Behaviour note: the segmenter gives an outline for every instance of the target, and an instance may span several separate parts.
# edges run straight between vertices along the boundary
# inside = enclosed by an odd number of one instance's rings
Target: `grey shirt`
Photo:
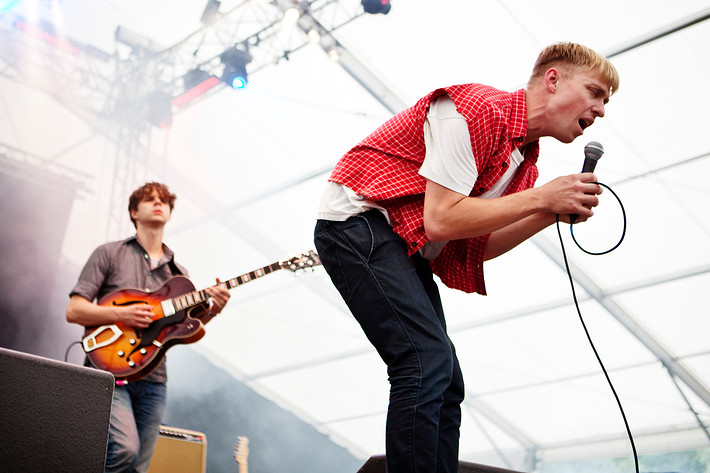
[[[89,258],[80,275],[77,283],[70,293],[70,296],[77,294],[91,302],[99,300],[111,292],[122,289],[133,288],[148,292],[156,291],[169,279],[176,275],[188,276],[187,270],[174,261],[174,253],[167,246],[163,244],[163,256],[153,269],[148,252],[142,246],[135,235],[124,240],[106,243],[98,247]],[[149,375],[144,379],[145,381],[166,383],[167,379],[167,369],[164,361]]]

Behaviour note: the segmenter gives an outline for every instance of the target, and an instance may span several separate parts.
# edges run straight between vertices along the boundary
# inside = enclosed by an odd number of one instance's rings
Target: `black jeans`
[[[387,366],[390,385],[390,397],[386,430],[387,473],[456,473],[458,469],[458,450],[461,415],[460,405],[464,396],[463,378],[454,347],[446,332],[446,324],[438,289],[427,261],[417,255],[409,258],[405,242],[395,233],[380,212],[372,210],[340,222],[318,220],[315,229],[315,244],[323,265],[354,316]]]

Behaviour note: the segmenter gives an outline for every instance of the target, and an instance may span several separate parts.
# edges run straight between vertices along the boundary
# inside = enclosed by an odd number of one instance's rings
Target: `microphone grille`
[[[603,147],[600,142],[595,141],[591,141],[586,145],[584,149],[585,155],[592,155],[599,159],[603,155],[604,151]]]

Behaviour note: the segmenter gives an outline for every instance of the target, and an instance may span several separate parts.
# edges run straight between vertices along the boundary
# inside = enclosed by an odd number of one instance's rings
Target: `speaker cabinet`
[[[115,383],[114,376],[107,372],[6,349],[0,347],[0,470],[11,472],[51,472],[55,473],[72,472],[100,473],[104,471],[112,399]]]
[[[153,455],[147,473],[206,473],[206,458],[207,442],[205,433],[179,428],[162,425]]]
[[[459,473],[520,473],[520,472],[472,463],[461,461],[459,463]],[[364,465],[359,469],[357,473],[386,473],[386,459],[384,455],[374,455],[368,459]]]

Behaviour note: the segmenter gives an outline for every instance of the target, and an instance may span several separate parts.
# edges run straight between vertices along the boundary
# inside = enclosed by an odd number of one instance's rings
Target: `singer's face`
[[[609,88],[604,82],[598,73],[587,70],[579,70],[559,76],[551,103],[553,110],[553,119],[552,136],[565,143],[571,142],[577,137],[583,134],[584,130],[593,124],[596,118],[604,116],[605,106],[609,99]]]

